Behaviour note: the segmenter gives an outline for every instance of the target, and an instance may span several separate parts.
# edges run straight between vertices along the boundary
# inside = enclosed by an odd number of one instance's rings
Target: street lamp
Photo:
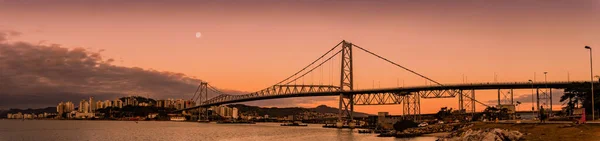
[[[531,84],[531,92],[532,90],[531,94],[532,96],[531,97],[532,101],[531,99],[532,103],[531,101],[532,105],[532,116],[535,116],[534,107],[534,102],[535,104],[534,100],[534,96],[533,85],[533,81],[532,80],[528,80]]]
[[[588,46],[585,46],[585,49],[589,49],[590,55],[590,81],[591,85],[592,101],[592,120],[595,120],[595,110],[594,93],[593,76],[593,71],[592,54],[592,48]]]
[[[546,91],[548,87],[547,84],[547,73],[549,72],[543,72],[544,74],[544,79],[545,85]],[[552,112],[552,108],[550,108],[550,112],[549,111],[550,115]],[[549,96],[551,97],[552,94],[550,92]],[[548,104],[546,102],[548,101],[544,102],[544,104]],[[541,115],[545,113],[540,113]],[[550,107],[552,106],[550,103]],[[551,99],[550,102],[551,104]]]

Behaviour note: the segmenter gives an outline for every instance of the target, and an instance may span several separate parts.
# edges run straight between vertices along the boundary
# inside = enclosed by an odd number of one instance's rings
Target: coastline
[[[457,133],[463,132],[469,130],[480,130],[501,129],[511,131],[518,131],[523,134],[522,140],[543,141],[555,141],[574,140],[572,139],[581,140],[596,140],[600,139],[600,124],[565,124],[549,123],[545,124],[535,123],[483,123],[473,123],[473,126],[468,127],[457,131],[453,131],[452,133]]]

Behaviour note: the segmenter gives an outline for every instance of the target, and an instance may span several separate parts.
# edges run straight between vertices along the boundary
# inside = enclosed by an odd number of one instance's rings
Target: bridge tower
[[[342,49],[341,54],[342,52],[341,66],[340,92],[347,91],[353,91],[353,72],[352,49],[352,43],[348,42],[344,40],[342,43]],[[339,104],[339,110],[338,121],[337,126],[340,127],[344,125],[353,126],[353,115],[354,107],[353,94],[346,94],[340,93]]]
[[[206,82],[201,82],[200,86],[199,87],[199,93],[197,105],[201,105],[206,101],[208,100],[208,83]],[[208,107],[199,107],[198,110],[199,116],[198,114],[198,119],[199,121],[203,120],[207,121],[209,120],[208,117],[209,117],[208,112]],[[204,96],[204,102],[203,100],[202,96]],[[203,114],[204,112],[204,116]]]

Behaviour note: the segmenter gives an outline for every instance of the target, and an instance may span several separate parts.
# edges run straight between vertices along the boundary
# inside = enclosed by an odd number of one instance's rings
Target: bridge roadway
[[[482,83],[460,84],[456,84],[432,86],[397,87],[393,88],[368,89],[349,91],[339,91],[339,88],[334,86],[327,86],[334,88],[327,91],[319,91],[291,93],[279,93],[264,95],[262,95],[255,93],[243,95],[229,95],[231,98],[224,98],[229,96],[216,97],[206,102],[201,103],[197,106],[184,109],[177,111],[183,111],[192,109],[196,109],[200,107],[206,107],[234,103],[262,100],[285,98],[300,97],[325,96],[338,96],[341,94],[349,95],[354,94],[356,99],[356,95],[383,94],[390,94],[398,96],[403,96],[417,93],[423,98],[439,98],[454,97],[453,93],[447,94],[441,94],[445,91],[474,90],[486,90],[509,89],[532,89],[541,88],[564,89],[575,83],[590,82],[588,81],[561,81],[559,82],[538,82],[534,83],[526,82],[500,83]],[[432,92],[434,91],[439,91],[438,95],[427,95],[427,92]],[[358,103],[355,105],[372,105],[367,103]],[[398,104],[396,103],[384,103],[387,104]],[[355,102],[359,102],[359,100],[355,100]]]

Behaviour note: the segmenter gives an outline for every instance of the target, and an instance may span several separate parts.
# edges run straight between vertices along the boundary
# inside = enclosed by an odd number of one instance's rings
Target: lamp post
[[[592,102],[592,120],[595,120],[595,110],[594,93],[593,76],[593,71],[592,54],[592,48],[588,46],[585,46],[585,49],[589,49],[590,55],[590,80],[591,86]]]
[[[549,109],[550,113],[549,111],[550,114],[548,115],[552,114],[552,104],[551,99],[552,95],[551,93],[548,95],[546,95],[550,97],[550,101],[549,102],[551,103],[546,103],[544,104],[549,104],[550,110]],[[545,86],[546,90],[547,90],[548,90],[547,81],[547,73],[549,72],[543,72],[544,74],[544,78]],[[547,98],[549,97],[546,97],[546,102],[548,102]],[[543,114],[545,113],[540,113]],[[547,92],[549,91],[547,91],[545,91]]]
[[[532,94],[531,92],[532,98],[531,96],[532,101],[531,99],[532,107],[532,116],[535,116],[534,107],[534,102],[535,104],[534,99],[533,85],[533,81],[532,80],[528,80],[531,84],[531,88]]]

